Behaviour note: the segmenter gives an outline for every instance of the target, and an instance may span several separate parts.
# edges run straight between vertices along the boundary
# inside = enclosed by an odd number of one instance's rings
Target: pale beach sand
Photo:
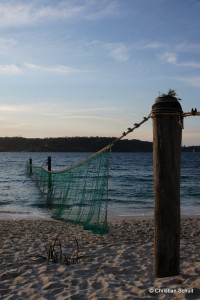
[[[179,276],[159,279],[154,279],[152,274],[153,270],[153,218],[124,218],[116,218],[109,222],[109,233],[102,236],[96,235],[84,230],[79,226],[47,219],[19,220],[0,219],[0,299],[24,299],[28,300],[51,299],[103,300],[108,299],[120,300],[143,299],[200,299],[200,218],[182,218],[181,253],[181,268]],[[63,251],[61,261],[56,263],[51,261],[47,262],[42,256],[47,257],[44,246],[54,241],[58,232]],[[86,256],[76,264],[69,258],[70,265],[64,262],[64,254],[71,257],[76,254],[77,245],[74,237],[76,237],[79,247],[80,255]],[[55,249],[59,254],[60,247]]]

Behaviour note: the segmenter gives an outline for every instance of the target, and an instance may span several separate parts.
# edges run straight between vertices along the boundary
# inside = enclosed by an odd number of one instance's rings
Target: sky
[[[164,93],[173,88],[181,99],[181,105],[184,112],[188,112],[193,108],[200,110],[200,0],[64,0],[0,0],[0,136],[45,137],[88,136],[119,136],[135,123],[139,122],[151,112],[152,106],[160,93]],[[184,120],[183,145],[200,145],[200,117],[188,117]],[[129,139],[138,139],[152,142],[152,119],[129,135]]]

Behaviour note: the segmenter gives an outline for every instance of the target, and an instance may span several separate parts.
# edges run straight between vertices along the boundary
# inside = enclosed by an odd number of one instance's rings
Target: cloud
[[[93,107],[89,106],[82,107],[76,108],[78,107],[69,107],[69,104],[66,108],[66,106],[61,104],[60,106],[51,104],[47,106],[44,102],[44,104],[40,106],[40,110],[42,114],[42,115],[63,118],[87,118],[88,114],[91,115],[102,116],[100,115],[106,116],[104,115],[109,114],[117,111],[119,110],[115,107],[111,106],[97,106]]]
[[[35,103],[34,100],[31,106],[26,104],[16,104],[18,105],[10,104],[0,104],[0,111],[17,113],[17,112],[21,113],[34,112],[40,112],[40,114],[49,116],[53,116],[58,117],[56,116],[77,115],[82,115],[84,116],[88,114],[88,113],[93,114],[101,114],[105,115],[107,113],[112,113],[119,110],[116,107],[112,106],[98,106],[90,107],[92,106],[77,107],[79,108],[74,107],[70,107],[68,104],[60,103],[60,105],[54,104],[53,103],[49,104],[48,101],[42,100],[41,99],[40,103]]]
[[[71,67],[63,65],[59,65],[47,66],[36,64],[27,63],[22,66],[22,68],[20,65],[20,67],[14,64],[10,64],[0,65],[0,75],[18,75],[26,73],[27,71],[43,73],[61,74],[69,74],[79,72],[90,72],[87,70],[80,69],[73,67]]]
[[[177,54],[172,52],[165,52],[164,54],[158,55],[157,55],[159,59],[165,62],[175,64],[177,61]]]
[[[0,4],[0,26],[9,26],[16,25],[25,24],[29,23],[33,21],[35,15],[31,4],[15,3],[12,2],[12,1],[8,1]]]
[[[79,119],[94,120],[112,121],[117,121],[117,119],[112,117],[94,115],[67,115],[62,117],[65,119]]]
[[[161,55],[158,55],[158,58],[164,62],[172,64],[178,67],[195,68],[197,69],[200,68],[200,62],[192,61],[178,62],[178,58],[176,53],[168,52],[165,53]]]
[[[26,113],[29,112],[33,109],[32,106],[28,105],[18,104],[19,105],[9,104],[0,104],[0,111],[1,111],[5,113],[24,113],[22,112]]]
[[[0,3],[0,26],[2,27],[19,26],[27,24],[32,24],[40,22],[49,20],[50,21],[54,20],[55,21],[63,19],[68,20],[75,18],[91,20],[95,20],[119,14],[120,10],[119,8],[118,1],[102,0],[89,0],[82,2],[72,0],[64,1],[56,1],[56,6],[54,1],[46,1],[45,4],[41,4],[41,2],[37,1],[20,1],[8,0]]]
[[[108,52],[110,57],[117,61],[122,62],[127,61],[129,58],[129,52],[128,48],[125,44],[121,43],[107,43],[103,46]]]
[[[119,15],[121,14],[121,10],[119,6],[119,1],[111,0],[113,1],[104,0],[98,1],[100,0],[90,0],[85,2],[87,3],[86,5],[87,9],[85,10],[87,11],[86,18],[90,20],[96,20],[101,19],[107,17]]]
[[[22,69],[17,66],[14,64],[9,64],[7,65],[0,65],[0,75],[15,75],[20,74],[22,73]]]
[[[200,62],[190,61],[185,61],[187,62],[177,63],[176,65],[181,67],[194,68],[200,68]]]
[[[140,50],[141,49],[154,49],[167,48],[168,46],[169,45],[159,42],[152,42],[150,43],[139,43],[135,45],[135,48]]]
[[[126,45],[126,44],[118,42],[108,43],[103,42],[98,40],[94,40],[88,43],[87,42],[87,46],[91,46],[99,49],[100,48],[104,49],[111,58],[117,61],[122,62],[127,61],[129,58],[129,49]]]
[[[173,78],[179,81],[181,81],[191,86],[195,87],[200,88],[200,76],[194,76],[190,77],[179,77]]]
[[[49,66],[40,65],[28,63],[24,65],[27,69],[36,72],[43,72],[52,73],[63,74],[67,74],[71,73],[80,72],[81,70],[76,68],[63,65],[59,65]]]
[[[177,51],[186,52],[193,52],[191,53],[197,52],[197,54],[200,50],[200,44],[198,43],[180,43],[176,45],[175,44],[175,48]]]

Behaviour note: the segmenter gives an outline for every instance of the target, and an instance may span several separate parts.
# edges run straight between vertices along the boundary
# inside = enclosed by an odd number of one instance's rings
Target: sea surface
[[[13,153],[0,153],[0,218],[9,217],[15,218],[28,217],[48,217],[48,212],[44,206],[37,206],[44,200],[34,181],[26,174],[25,169],[26,161],[32,158],[34,164],[46,166],[47,157],[51,155],[52,161],[52,169],[62,169],[80,161],[90,155],[90,153],[37,153],[23,152]],[[108,204],[108,214],[111,216],[128,216],[132,215],[137,216],[153,215],[154,204],[153,197],[153,164],[152,153],[112,153],[111,157],[110,166]],[[200,153],[196,152],[182,153],[181,166],[181,213],[185,215],[200,215]]]

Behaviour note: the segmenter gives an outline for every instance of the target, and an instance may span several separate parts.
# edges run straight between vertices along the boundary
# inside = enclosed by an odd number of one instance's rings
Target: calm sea
[[[41,194],[32,180],[25,174],[25,163],[31,157],[33,160],[33,164],[44,164],[48,156],[52,156],[52,168],[63,168],[81,160],[89,155],[89,153],[33,153],[21,152],[19,153],[0,153],[0,218],[7,217],[29,217],[40,216],[45,217],[49,215],[44,207],[37,204],[44,201]],[[123,216],[128,215],[136,215],[140,216],[147,215],[153,215],[153,170],[152,153],[112,153],[110,166],[109,187],[108,212],[111,216],[119,215]],[[200,215],[200,153],[182,153],[181,174],[181,208],[182,214],[187,214]]]

